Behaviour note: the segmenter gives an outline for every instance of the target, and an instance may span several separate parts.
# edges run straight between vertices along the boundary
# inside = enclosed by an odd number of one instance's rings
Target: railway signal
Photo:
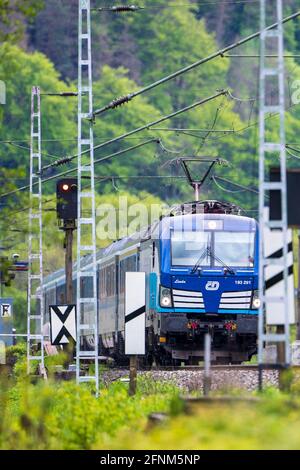
[[[73,286],[72,282],[73,274],[73,256],[72,252],[73,248],[73,232],[76,228],[76,222],[78,214],[78,187],[76,178],[65,178],[57,181],[57,214],[58,220],[64,222],[60,228],[65,232],[65,240],[64,244],[65,250],[65,265],[66,283],[65,302],[70,305],[73,300]]]
[[[58,181],[57,184],[57,213],[58,219],[65,221],[69,220],[73,221],[77,219],[77,201],[78,193],[77,178],[66,178]]]

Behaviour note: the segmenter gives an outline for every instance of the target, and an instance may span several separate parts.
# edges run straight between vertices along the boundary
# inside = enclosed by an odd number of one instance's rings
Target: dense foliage
[[[14,369],[14,376],[9,382],[5,376],[0,377],[0,410],[1,414],[0,431],[0,449],[37,449],[41,450],[66,449],[92,449],[100,445],[105,447],[106,443],[112,438],[116,438],[119,432],[132,432],[133,429],[142,431],[146,428],[148,415],[154,412],[169,412],[178,408],[178,390],[172,384],[164,383],[156,383],[143,379],[139,380],[138,391],[137,395],[132,398],[128,396],[128,384],[117,382],[107,388],[102,385],[99,399],[94,396],[88,386],[77,387],[73,382],[56,382],[51,379],[46,383],[42,381],[32,384],[26,374],[26,365],[24,359],[24,348],[19,346],[11,348],[9,356],[17,359]],[[51,376],[53,369],[53,358],[48,358],[47,365]],[[61,363],[62,358],[56,362]]]
[[[146,433],[137,432],[133,434],[121,433],[118,439],[111,438],[104,445],[99,441],[97,448],[104,449],[155,449],[227,450],[299,450],[299,426],[300,422],[299,413],[299,398],[291,399],[271,389],[259,403],[240,403],[201,405],[195,406],[192,413],[187,416],[182,414],[168,421],[162,426],[156,427]]]
[[[209,62],[141,96],[124,106],[99,116],[94,127],[96,144],[146,124],[201,99],[214,94],[217,90],[230,88],[232,95],[220,98],[165,122],[159,127],[191,129],[185,133],[152,129],[146,130],[129,139],[99,149],[94,153],[98,159],[151,139],[161,139],[161,144],[152,143],[96,165],[97,176],[122,176],[121,180],[97,181],[98,201],[117,205],[119,194],[130,194],[135,202],[146,198],[173,203],[192,199],[192,190],[183,179],[163,180],[140,178],[149,175],[183,175],[176,163],[177,156],[188,155],[218,156],[228,160],[229,166],[216,167],[215,173],[230,181],[253,188],[257,187],[257,114],[258,60],[254,58],[224,57]],[[179,2],[172,0],[159,2],[145,1],[146,9],[133,14],[93,13],[94,103],[97,108],[105,105],[113,99],[133,91],[208,55],[223,46],[259,29],[258,7],[256,2],[234,4],[226,1],[204,6],[201,1]],[[6,105],[0,106],[1,194],[28,183],[30,116],[30,94],[32,85],[39,85],[43,93],[76,90],[77,64],[77,0],[28,1],[4,0],[0,2],[0,22],[7,24],[7,34],[0,38],[0,80],[5,81],[7,92]],[[76,99],[42,96],[43,165],[47,165],[57,158],[76,154]],[[18,252],[26,259],[26,250],[28,191],[22,191],[1,200],[1,244],[7,253]],[[45,264],[50,272],[63,265],[63,234],[57,228],[55,217],[54,181],[44,184],[44,224]],[[202,191],[202,197],[218,198],[238,203],[255,216],[257,208],[257,194],[241,190],[229,183],[208,180]],[[287,75],[287,141],[297,145],[300,114],[299,106],[292,102],[293,84],[300,75],[299,58],[286,59]],[[285,32],[287,53],[295,55],[300,54],[299,20],[288,23]],[[20,316],[25,297],[25,278],[18,277],[14,286],[6,290],[5,295],[15,295],[19,326],[23,323]],[[258,41],[253,41],[231,53],[251,55],[258,53]],[[297,0],[284,1],[285,16],[297,10]],[[44,172],[45,178],[67,169],[76,167],[76,159],[73,164]],[[267,124],[270,135],[276,132],[276,118],[272,117]],[[290,158],[289,165],[298,166],[298,160]],[[164,165],[171,159],[175,160],[172,165]],[[105,240],[99,241],[99,246],[105,245]],[[197,170],[201,175],[205,166]]]
[[[224,57],[210,62],[154,90],[119,109],[100,117],[95,127],[95,141],[116,136],[215,93],[216,89],[231,87],[233,95],[244,100],[238,101],[228,98],[216,100],[163,124],[163,127],[194,128],[231,131],[224,134],[212,132],[196,132],[192,135],[161,132],[153,130],[138,135],[142,140],[150,136],[162,138],[169,152],[156,151],[147,146],[137,151],[101,165],[101,174],[146,174],[164,174],[161,169],[162,161],[181,154],[218,155],[229,160],[233,168],[219,170],[219,174],[249,186],[255,186],[257,143],[257,100],[257,58]],[[209,6],[193,1],[183,3],[169,0],[152,4],[149,0],[144,11],[133,14],[93,13],[93,51],[95,84],[94,97],[95,107],[105,105],[112,99],[135,90],[207,55],[223,46],[259,29],[259,10],[254,2],[233,4],[223,1]],[[39,84],[43,92],[55,92],[76,89],[77,67],[77,1],[46,1],[33,22],[27,20],[27,34],[20,43],[22,49],[4,45],[1,51],[3,58],[0,78],[7,83],[8,105],[1,108],[1,140],[28,140],[30,88],[34,84]],[[76,152],[76,142],[68,141],[76,138],[76,101],[43,97],[43,139],[57,139],[61,142],[44,142],[45,164],[52,161],[47,152],[57,157]],[[166,191],[153,180],[137,181],[123,181],[124,185],[137,193],[142,187],[164,199],[174,200],[190,198],[190,191],[183,183],[173,182],[171,191]],[[7,144],[3,149],[2,161],[7,167],[27,166],[28,153]],[[286,51],[296,56],[300,49],[298,21],[292,21],[286,27]],[[206,187],[206,193],[212,196],[234,198],[249,210],[256,202],[255,198],[247,194],[225,195],[212,185]],[[289,98],[292,92],[291,86],[300,72],[295,59],[287,59]],[[241,48],[234,50],[233,54],[258,54],[258,41],[253,41]],[[96,152],[100,156],[132,144],[131,139]],[[284,1],[286,16],[297,9],[296,0]],[[297,133],[292,121],[288,127],[289,141],[296,141]],[[30,1],[25,14],[36,13],[39,2]],[[297,119],[297,111],[292,107],[289,113]],[[52,184],[44,186],[47,193],[53,188]],[[159,159],[153,160],[152,156],[158,154]],[[31,51],[41,51],[43,55]],[[165,173],[172,171],[168,167]]]
[[[42,7],[44,3],[43,0],[0,0],[0,41],[6,41],[15,42],[23,39],[24,34],[26,30],[26,26],[33,18]]]

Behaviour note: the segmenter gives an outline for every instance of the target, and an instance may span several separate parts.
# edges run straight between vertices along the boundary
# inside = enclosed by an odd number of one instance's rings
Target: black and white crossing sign
[[[146,323],[145,314],[146,310],[145,299],[145,272],[126,272],[125,281],[125,355],[145,355],[145,329]]]
[[[12,299],[0,299],[0,317],[3,318],[8,318],[12,317]]]
[[[266,281],[265,290],[265,295],[270,298],[275,297],[284,297],[288,294],[288,303],[290,324],[295,323],[295,294],[294,287],[293,264],[292,230],[288,229],[287,233],[288,257],[288,291],[285,293],[283,275],[283,263],[280,264],[280,259],[283,261],[283,235],[281,230],[271,230],[266,227],[264,233],[264,240],[265,258],[276,259],[279,263],[272,265],[266,265],[265,277]],[[266,321],[267,325],[283,325],[285,322],[283,304],[282,302],[272,302],[268,301],[266,304]]]
[[[49,305],[50,329],[51,345],[64,345],[69,343],[71,339],[76,341],[76,305]]]

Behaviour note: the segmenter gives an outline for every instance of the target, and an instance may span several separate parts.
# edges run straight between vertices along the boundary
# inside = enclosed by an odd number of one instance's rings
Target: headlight
[[[252,308],[255,309],[259,309],[261,304],[261,302],[258,294],[259,294],[258,290],[255,290],[253,293],[252,304]]]
[[[162,286],[160,286],[160,303],[161,307],[172,307],[172,301],[171,290]]]

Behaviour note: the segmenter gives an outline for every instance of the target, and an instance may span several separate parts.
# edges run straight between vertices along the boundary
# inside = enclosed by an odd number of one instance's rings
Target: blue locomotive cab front
[[[160,267],[157,306],[157,315],[159,319],[159,341],[168,356],[174,360],[196,362],[203,360],[204,334],[210,332],[212,339],[212,361],[220,363],[239,363],[250,359],[256,352],[257,326],[259,302],[258,290],[258,239],[257,224],[254,219],[237,215],[209,213],[198,213],[162,218],[160,225]]]

